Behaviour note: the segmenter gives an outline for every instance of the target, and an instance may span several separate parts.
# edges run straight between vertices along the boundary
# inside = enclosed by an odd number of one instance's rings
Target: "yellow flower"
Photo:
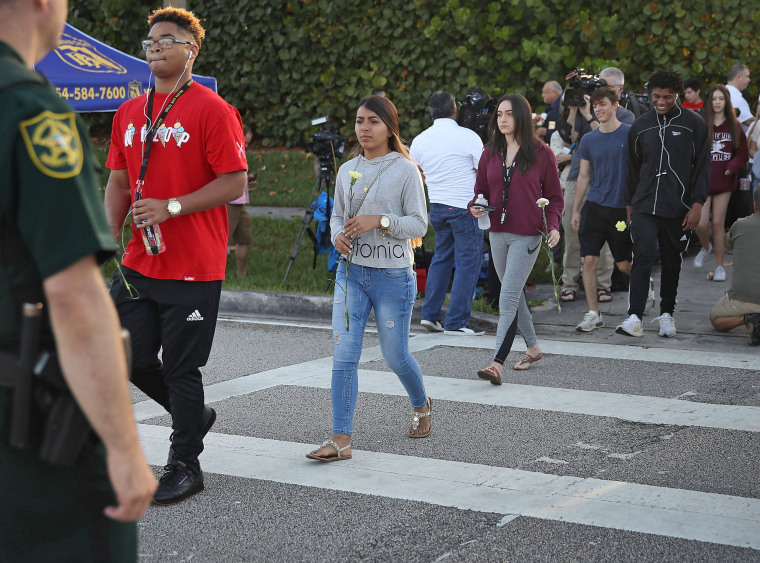
[[[362,175],[362,174],[356,171],[352,171],[354,170],[348,172],[351,178],[354,182],[363,176]]]
[[[615,226],[616,228],[619,232],[623,232],[627,227],[627,225],[625,221],[618,221]]]

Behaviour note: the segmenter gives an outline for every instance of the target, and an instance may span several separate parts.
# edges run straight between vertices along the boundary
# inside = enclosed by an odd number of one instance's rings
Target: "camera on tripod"
[[[491,117],[495,113],[497,105],[497,101],[483,91],[474,87],[466,92],[465,101],[461,103],[457,117],[457,122],[459,125],[470,129],[479,135],[484,143],[488,143],[488,127]]]
[[[583,68],[577,68],[565,77],[568,83],[564,96],[564,105],[568,107],[583,107],[585,103],[584,95],[591,95],[596,88],[607,86],[606,80],[600,79],[598,75],[587,74]]]
[[[306,146],[306,152],[313,154],[318,157],[323,168],[327,166],[330,171],[334,172],[334,160],[342,158],[345,145],[345,140],[340,137],[337,131],[337,127],[332,123],[328,128],[323,127],[329,119],[325,116],[311,120],[311,126],[324,125],[320,130],[312,134],[310,143]]]

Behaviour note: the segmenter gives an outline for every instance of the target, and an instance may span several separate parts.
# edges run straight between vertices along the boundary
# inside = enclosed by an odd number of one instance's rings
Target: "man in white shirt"
[[[477,220],[469,214],[467,206],[472,197],[479,160],[483,149],[482,141],[476,133],[456,123],[457,110],[454,95],[440,90],[429,99],[429,108],[434,124],[413,140],[410,150],[411,157],[423,171],[430,202],[430,220],[436,234],[436,250],[428,271],[424,305],[422,309],[422,325],[429,330],[454,335],[480,335],[484,332],[476,332],[467,326],[471,313],[473,295],[483,261],[482,254],[483,231],[478,227]],[[441,323],[442,307],[450,281],[452,268],[455,268],[450,303],[445,319],[445,324]]]
[[[747,102],[742,95],[742,91],[746,89],[750,81],[750,75],[748,67],[742,64],[736,64],[730,68],[727,74],[727,82],[726,87],[730,93],[732,106],[739,110],[738,121],[742,124],[745,134],[749,126],[752,122],[754,117]]]

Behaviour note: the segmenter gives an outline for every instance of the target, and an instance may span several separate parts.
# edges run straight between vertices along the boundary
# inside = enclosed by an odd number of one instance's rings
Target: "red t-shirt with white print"
[[[242,121],[238,111],[211,90],[194,82],[179,98],[168,113],[161,128],[154,133],[143,189],[143,198],[170,199],[196,191],[223,174],[247,169]],[[133,237],[127,247],[123,261],[124,265],[150,278],[204,281],[224,279],[227,255],[228,227],[226,208],[223,204],[215,208],[169,219],[159,225],[166,250],[159,255],[148,255],[142,241],[142,235],[132,222]],[[114,116],[109,154],[106,165],[111,170],[128,169],[133,202],[136,182],[139,176],[143,156],[147,106],[147,94],[125,102]],[[152,120],[157,119],[165,103],[172,101],[169,95],[156,93],[154,97]]]

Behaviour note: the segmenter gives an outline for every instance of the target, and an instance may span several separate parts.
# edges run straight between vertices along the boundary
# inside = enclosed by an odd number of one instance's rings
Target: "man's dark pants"
[[[204,393],[200,368],[207,363],[214,336],[222,281],[201,281],[195,282],[149,278],[123,266],[124,281],[116,271],[111,291],[123,327],[129,330],[132,340],[133,359],[132,382],[143,392],[162,406],[172,415],[174,459],[188,463],[195,461],[203,449]],[[162,362],[157,356],[162,350]]]
[[[659,256],[661,265],[660,306],[660,314],[667,313],[674,315],[683,252],[688,242],[688,234],[683,231],[682,224],[683,218],[668,218],[637,212],[632,212],[630,230],[633,243],[633,258],[630,278],[628,315],[634,314],[642,319],[649,290],[649,282],[653,265]]]

